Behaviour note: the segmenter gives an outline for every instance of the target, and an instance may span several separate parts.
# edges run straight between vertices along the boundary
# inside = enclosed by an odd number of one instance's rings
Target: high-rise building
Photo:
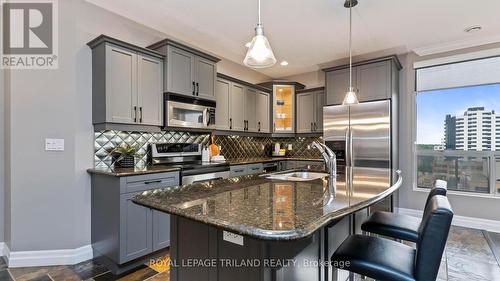
[[[449,115],[446,115],[445,124],[445,130],[444,147],[445,149],[449,149],[453,150],[456,149],[456,118],[457,117]]]
[[[445,141],[446,149],[452,149],[468,151],[481,151],[500,150],[500,115],[496,116],[495,111],[489,111],[482,107],[473,107],[466,110],[462,116],[455,116],[447,115],[445,121]]]

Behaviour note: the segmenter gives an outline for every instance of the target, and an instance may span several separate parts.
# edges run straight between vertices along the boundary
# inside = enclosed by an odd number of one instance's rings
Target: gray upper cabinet
[[[315,99],[316,114],[315,115],[316,118],[315,123],[315,131],[318,132],[322,132],[323,130],[323,108],[325,105],[325,93],[324,89],[323,89],[316,92]]]
[[[120,123],[135,123],[137,100],[137,54],[124,48],[112,45],[105,45],[105,57],[106,73],[105,90],[106,108],[105,112],[106,116],[105,120],[109,122]]]
[[[373,100],[386,99],[391,97],[391,61],[382,61],[382,62],[358,66],[356,70],[357,70],[357,79],[358,99],[361,101],[369,101]]]
[[[220,59],[190,47],[171,40],[166,39],[147,47],[166,55],[165,72],[165,83],[164,88],[165,92],[181,95],[196,97],[211,100],[216,100],[217,69],[216,64]]]
[[[263,133],[269,133],[270,131],[270,95],[269,93],[261,92],[260,91],[256,93],[256,113],[257,131]]]
[[[212,100],[215,99],[215,84],[217,72],[216,63],[212,61],[200,57],[196,57],[195,63],[196,75],[196,82],[197,94],[199,97]]]
[[[360,102],[379,100],[391,98],[397,90],[398,80],[398,72],[402,67],[396,56],[391,56],[378,59],[356,63],[353,68],[353,86],[358,93],[358,98]],[[348,66],[342,66],[329,69],[323,69],[326,73],[326,101],[328,105],[334,105],[341,104],[349,85],[349,70]]]
[[[327,104],[332,105],[337,105],[342,104],[344,98],[349,86],[349,68],[335,71],[327,72],[326,74],[326,78]],[[356,85],[356,72],[354,68],[353,73],[353,85]]]
[[[101,35],[87,44],[92,50],[92,79],[93,125],[107,125],[113,126],[134,125],[153,126],[158,127],[162,126],[163,62],[163,56],[156,52]]]
[[[216,129],[221,130],[225,130],[260,133],[270,133],[270,94],[265,92],[259,91],[257,87],[244,86],[250,83],[242,82],[243,83],[233,82],[233,78],[218,78],[217,80],[215,96],[216,96]]]
[[[246,127],[245,124],[245,102],[246,98],[245,87],[239,84],[231,83],[230,107],[230,129],[238,131],[244,131]]]
[[[216,129],[221,130],[230,130],[230,102],[231,86],[231,82],[223,79],[218,79],[216,86]]]
[[[196,91],[195,86],[195,56],[188,52],[168,45],[167,52],[167,66],[166,73],[167,77],[166,84],[166,91],[169,92],[178,94],[191,96],[195,95]]]
[[[257,132],[258,130],[257,122],[256,117],[256,105],[257,91],[254,89],[250,88],[246,88],[245,95],[245,121],[246,123],[245,130],[251,132]]]
[[[301,92],[297,93],[296,97],[297,101],[297,117],[296,123],[297,129],[297,133],[312,133],[321,132],[323,129],[323,107],[325,104],[325,96],[323,88],[318,88],[314,89],[311,89],[306,92]]]
[[[297,112],[296,117],[297,133],[309,133],[314,131],[315,115],[316,110],[315,105],[315,95],[312,91],[307,93],[296,94],[297,102]]]
[[[163,109],[162,94],[162,83],[157,82],[163,80],[163,61],[156,58],[144,55],[138,55],[138,89],[139,123],[160,126],[162,125],[162,116]]]

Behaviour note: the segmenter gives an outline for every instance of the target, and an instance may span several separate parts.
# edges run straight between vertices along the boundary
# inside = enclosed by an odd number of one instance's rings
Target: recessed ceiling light
[[[287,66],[289,63],[286,61],[282,61],[280,64],[280,65],[285,66]]]
[[[248,48],[251,46],[251,42],[247,42],[246,44],[245,42],[245,47]]]
[[[478,25],[473,25],[475,26],[470,26],[465,28],[464,31],[468,33],[472,33],[477,32],[483,29],[482,28],[482,27]]]

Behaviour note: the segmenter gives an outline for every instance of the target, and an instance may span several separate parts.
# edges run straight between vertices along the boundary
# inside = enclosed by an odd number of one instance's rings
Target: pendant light
[[[245,58],[243,62],[246,66],[253,68],[264,68],[273,66],[277,61],[268,40],[264,35],[264,31],[263,26],[261,22],[261,7],[260,0],[258,0],[258,23],[255,29],[255,35],[252,40],[246,54]]]
[[[358,4],[357,0],[346,0],[344,7],[349,8],[349,63],[349,87],[347,92],[343,101],[343,105],[350,105],[357,104],[359,103],[356,92],[353,86],[352,81],[352,7],[356,6]]]

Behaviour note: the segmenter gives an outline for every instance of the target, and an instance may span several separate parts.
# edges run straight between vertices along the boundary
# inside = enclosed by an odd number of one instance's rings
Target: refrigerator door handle
[[[350,154],[349,150],[350,146],[349,132],[350,128],[348,126],[345,131],[345,162],[346,166],[350,166]]]
[[[349,148],[349,152],[350,166],[354,166],[353,151],[353,137],[352,128],[350,128],[349,131],[349,143],[350,147]]]

